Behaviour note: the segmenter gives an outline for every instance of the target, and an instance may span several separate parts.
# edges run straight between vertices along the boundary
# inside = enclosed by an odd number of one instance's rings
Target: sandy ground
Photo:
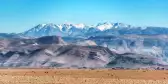
[[[91,70],[73,69],[0,69],[0,84],[168,84],[168,71],[164,70],[110,70],[104,69]]]

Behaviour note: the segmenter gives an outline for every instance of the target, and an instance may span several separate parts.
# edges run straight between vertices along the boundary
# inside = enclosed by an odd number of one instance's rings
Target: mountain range
[[[168,34],[168,28],[162,27],[136,27],[129,25],[121,23],[114,23],[106,22],[104,23],[98,23],[98,24],[94,26],[90,26],[83,24],[63,24],[59,25],[53,24],[40,24],[32,28],[31,29],[21,33],[21,35],[26,36],[33,37],[50,36],[54,35],[64,37],[70,36],[71,37],[82,37],[99,36],[117,35],[135,34],[142,35],[151,35],[164,34]]]

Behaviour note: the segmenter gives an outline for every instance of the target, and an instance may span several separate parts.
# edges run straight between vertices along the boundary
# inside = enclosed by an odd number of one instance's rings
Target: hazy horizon
[[[119,22],[132,25],[135,26],[153,26],[168,27],[168,20],[166,17],[168,14],[168,9],[167,11],[168,5],[168,1],[164,0],[1,0],[0,3],[0,28],[1,32],[6,33],[17,33],[22,32],[31,28],[38,24],[49,23],[60,24],[68,22],[77,24],[79,23],[83,23],[89,25],[95,25],[96,23],[105,22]]]

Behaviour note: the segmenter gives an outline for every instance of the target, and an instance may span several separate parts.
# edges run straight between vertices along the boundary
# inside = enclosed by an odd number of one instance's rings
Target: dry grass
[[[106,70],[108,69],[100,70],[87,70],[63,69],[0,69],[0,84],[168,84],[168,71],[163,71],[147,70]]]

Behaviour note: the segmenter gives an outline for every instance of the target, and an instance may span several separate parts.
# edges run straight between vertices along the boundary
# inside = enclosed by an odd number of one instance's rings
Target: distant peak
[[[96,27],[100,30],[102,31],[105,30],[112,28],[112,24],[109,22],[105,22],[103,23],[98,23]]]
[[[86,26],[82,23],[78,24],[74,24],[73,26],[75,26],[77,28],[84,28]]]
[[[116,28],[120,28],[129,27],[131,26],[123,23],[113,23],[113,27]]]
[[[45,26],[47,24],[40,24],[35,27],[37,28],[41,28]]]
[[[49,24],[40,24],[35,27],[40,27],[43,28],[41,27],[51,26],[55,26],[55,24],[51,23],[47,23]]]
[[[97,26],[103,25],[112,24],[111,22],[101,22],[103,23],[98,23]]]
[[[56,26],[56,25],[52,23],[49,23],[44,26]]]
[[[61,25],[72,25],[72,23],[68,22],[64,23]]]
[[[43,27],[47,24],[39,24]]]

